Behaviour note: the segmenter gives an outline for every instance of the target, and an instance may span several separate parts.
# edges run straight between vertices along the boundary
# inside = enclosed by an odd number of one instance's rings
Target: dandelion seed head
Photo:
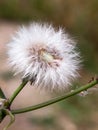
[[[80,64],[79,54],[76,50],[76,43],[60,28],[59,30],[55,30],[52,26],[47,24],[42,24],[34,23],[27,27],[22,27],[18,30],[16,35],[12,38],[12,41],[8,43],[8,52],[9,62],[11,66],[15,72],[15,74],[19,74],[20,73],[22,74],[22,78],[25,78],[27,75],[31,80],[36,74],[36,79],[33,85],[42,88],[51,89],[53,90],[58,89],[60,90],[68,88],[69,85],[71,85],[73,79],[77,78],[79,75],[77,71],[79,70]]]

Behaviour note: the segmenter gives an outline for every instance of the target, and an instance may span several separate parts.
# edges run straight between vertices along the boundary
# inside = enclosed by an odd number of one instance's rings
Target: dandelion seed
[[[76,50],[76,44],[73,40],[69,38],[68,34],[64,33],[64,31],[60,28],[57,32],[51,25],[34,23],[29,26],[20,28],[17,32],[16,36],[13,37],[11,42],[8,45],[8,52],[9,60],[11,67],[13,67],[15,74],[19,74],[20,73],[22,74],[22,78],[25,78],[27,75],[31,81],[34,76],[37,76],[33,85],[42,88],[50,89],[54,90],[59,89],[59,90],[66,89],[72,82],[72,80],[78,77],[78,72],[80,60],[79,59],[79,54]]]

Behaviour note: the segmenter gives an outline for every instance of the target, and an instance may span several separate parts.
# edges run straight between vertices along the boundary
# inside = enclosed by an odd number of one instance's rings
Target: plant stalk
[[[11,110],[11,113],[14,114],[18,114],[27,112],[39,109],[47,106],[55,103],[68,98],[73,96],[79,93],[92,87],[96,85],[97,83],[98,85],[98,79],[95,80],[90,83],[88,83],[88,84],[83,86],[68,93],[66,95],[60,96],[50,100],[36,105],[24,108],[16,110]],[[11,103],[13,100],[10,101],[10,102]]]
[[[16,97],[25,86],[27,84],[28,80],[24,79],[26,80],[23,80],[19,87],[18,87],[10,98],[9,101],[9,105],[10,107],[12,103]]]

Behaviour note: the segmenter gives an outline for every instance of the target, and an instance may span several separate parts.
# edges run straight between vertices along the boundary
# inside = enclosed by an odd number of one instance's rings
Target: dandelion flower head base
[[[13,67],[15,74],[21,73],[22,74],[22,78],[24,78],[28,76],[30,80],[35,76],[36,76],[36,78],[34,82],[34,86],[37,86],[41,88],[54,89],[60,89],[58,90],[66,89],[70,84],[71,86],[71,81],[77,77],[78,77],[78,72],[80,60],[79,59],[79,54],[76,50],[76,46],[75,42],[71,39],[69,38],[68,34],[64,33],[64,32],[61,28],[57,31],[50,25],[44,24],[44,25],[36,23],[34,23],[29,26],[20,28],[16,35],[12,39],[12,40],[8,45],[9,49],[8,52],[9,60],[11,67]]]
[[[60,55],[57,50],[53,49],[55,48],[45,47],[45,45],[41,44],[43,45],[39,44],[41,46],[36,45],[29,49],[29,55],[31,58],[31,63],[34,68],[33,62],[35,65],[35,63],[40,65],[40,68],[43,68],[45,71],[48,67],[52,67],[55,68],[59,66],[60,59],[61,61],[62,59]]]

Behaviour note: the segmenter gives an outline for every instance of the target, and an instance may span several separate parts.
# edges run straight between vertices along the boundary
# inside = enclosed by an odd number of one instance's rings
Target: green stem
[[[10,121],[9,124],[2,130],[6,130],[14,123],[15,119],[14,115],[9,111],[10,110],[5,109],[6,115],[9,115],[10,117]]]
[[[88,83],[88,84],[81,87],[66,94],[67,95],[60,96],[50,100],[43,103],[41,103],[37,105],[24,108],[16,110],[12,110],[12,112],[11,110],[12,114],[18,114],[27,112],[42,108],[42,107],[46,107],[47,106],[55,103],[65,99],[69,97],[73,96],[81,92],[82,91],[87,90],[87,89],[92,87],[97,84],[98,84],[98,80],[97,79],[95,80],[90,83]]]
[[[19,93],[24,87],[27,83],[29,81],[25,79],[26,80],[23,80],[19,87],[18,87],[10,98],[9,101],[9,107],[11,105],[13,101]]]

